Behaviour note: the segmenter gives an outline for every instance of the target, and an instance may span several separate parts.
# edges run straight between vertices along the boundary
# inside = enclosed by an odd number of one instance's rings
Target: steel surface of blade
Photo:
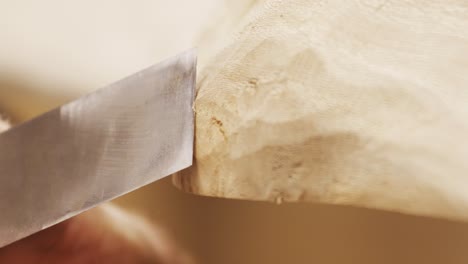
[[[121,195],[192,165],[194,124],[193,117],[193,104],[196,68],[196,57],[194,51],[188,51],[142,71],[12,129],[0,135],[0,247],[57,223],[103,202]]]

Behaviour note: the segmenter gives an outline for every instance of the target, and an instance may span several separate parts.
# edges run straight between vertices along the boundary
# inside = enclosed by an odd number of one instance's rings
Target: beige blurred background
[[[28,1],[24,0],[8,1],[0,0],[0,110],[16,123],[27,120],[56,106],[125,76],[195,45],[199,46],[201,68],[211,56],[238,27],[238,23],[256,3],[251,0],[230,1],[210,0],[169,0],[86,0],[76,1],[58,0]],[[118,204],[148,217],[155,223],[165,226],[181,244],[192,252],[199,263],[212,264],[267,263],[468,263],[468,224],[357,208],[314,204],[277,204],[198,197],[182,193],[173,188],[168,178],[143,188],[117,200]]]

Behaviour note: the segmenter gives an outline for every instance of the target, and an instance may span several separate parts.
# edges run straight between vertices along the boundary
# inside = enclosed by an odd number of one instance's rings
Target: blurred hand
[[[188,264],[192,262],[188,256],[174,245],[161,231],[150,225],[142,218],[130,214],[110,204],[107,204],[79,215],[71,219],[8,246],[0,250],[0,263],[11,264],[86,264],[91,263],[108,264],[144,264],[148,263],[163,264]]]

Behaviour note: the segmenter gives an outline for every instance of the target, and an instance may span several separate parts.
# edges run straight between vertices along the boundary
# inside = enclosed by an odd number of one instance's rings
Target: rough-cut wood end
[[[468,104],[468,76],[466,72],[468,61],[468,7],[461,1],[440,2],[436,1],[317,1],[293,0],[289,1],[272,1],[246,27],[234,42],[220,53],[210,66],[202,71],[196,101],[196,137],[195,166],[175,176],[174,181],[179,188],[196,194],[234,198],[275,201],[314,201],[361,206],[424,215],[468,220]]]

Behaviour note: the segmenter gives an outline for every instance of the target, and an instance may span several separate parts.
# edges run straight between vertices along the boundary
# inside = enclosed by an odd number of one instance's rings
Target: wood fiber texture
[[[196,149],[195,166],[174,176],[174,182],[179,188],[196,194],[221,197],[282,202],[301,201],[351,205],[461,220],[468,220],[468,3],[461,0],[392,1],[290,0],[286,1],[269,1],[255,14],[248,16],[245,26],[231,43],[223,49],[200,71],[196,103]]]

